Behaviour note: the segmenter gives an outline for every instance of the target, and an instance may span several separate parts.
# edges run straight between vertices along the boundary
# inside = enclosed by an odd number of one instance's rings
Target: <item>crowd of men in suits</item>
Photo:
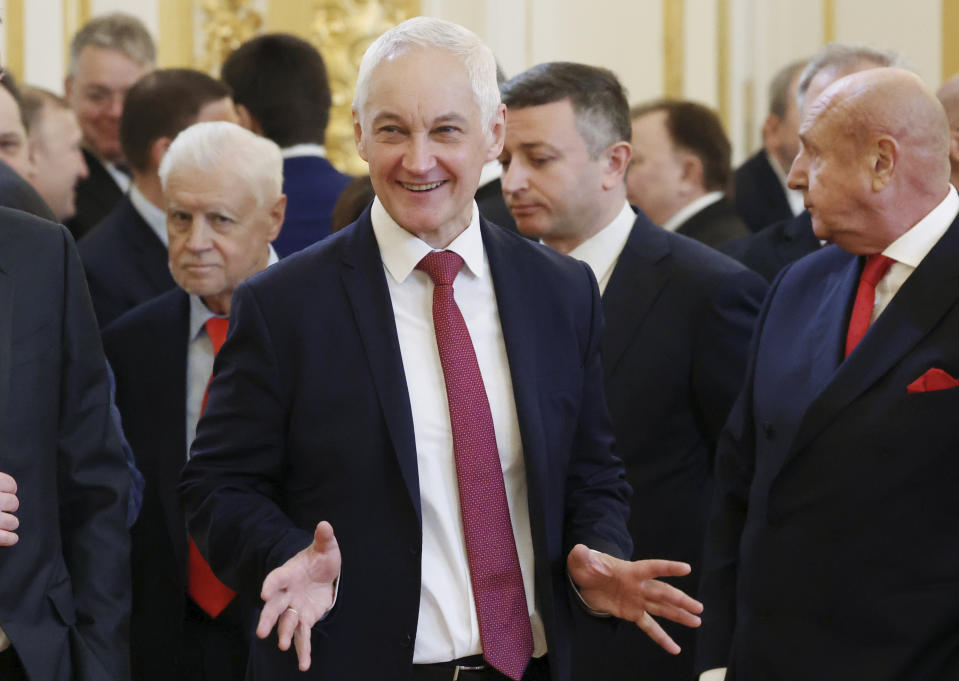
[[[255,37],[230,54],[218,79],[192,69],[156,69],[154,41],[136,18],[114,13],[90,21],[73,38],[64,97],[3,79],[0,99],[0,679],[39,681],[306,679],[600,680],[959,679],[959,621],[955,435],[949,417],[959,406],[959,290],[954,265],[959,248],[959,76],[933,95],[893,52],[833,44],[775,74],[761,149],[733,172],[730,143],[715,112],[696,102],[666,99],[631,106],[615,74],[601,67],[553,61],[506,78],[486,45],[460,25],[419,16],[374,40],[361,61],[353,109],[356,144],[370,176],[352,179],[330,165],[323,145],[333,96],[321,55],[310,43],[285,33]]]

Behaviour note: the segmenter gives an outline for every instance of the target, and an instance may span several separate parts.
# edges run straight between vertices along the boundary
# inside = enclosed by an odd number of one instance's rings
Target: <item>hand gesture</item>
[[[19,504],[17,496],[17,486],[13,477],[5,473],[0,472],[0,546],[11,546],[17,543],[19,537],[15,532],[19,525],[17,517],[13,514],[18,510]]]
[[[698,627],[702,620],[697,616],[703,612],[703,605],[671,585],[656,580],[660,577],[689,575],[691,568],[687,563],[663,560],[626,561],[595,551],[579,543],[569,554],[567,564],[569,574],[589,607],[634,622],[654,641],[671,654],[679,654],[680,648],[651,616],[659,616],[690,627]]]
[[[335,583],[340,573],[341,555],[331,525],[323,520],[316,527],[312,544],[269,573],[264,581],[261,596],[265,603],[257,626],[256,635],[262,639],[266,638],[276,625],[280,650],[288,650],[292,639],[295,644],[300,671],[307,671],[311,663],[311,633],[313,625],[327,613],[333,604]]]

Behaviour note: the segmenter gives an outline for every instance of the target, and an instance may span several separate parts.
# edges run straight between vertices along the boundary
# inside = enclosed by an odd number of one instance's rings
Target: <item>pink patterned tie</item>
[[[430,252],[416,267],[427,273],[434,282],[433,313],[436,339],[445,379],[449,407],[463,528],[484,657],[494,667],[511,679],[521,679],[532,655],[533,641],[524,588],[507,502],[503,474],[496,443],[491,411],[469,332],[454,298],[452,283],[463,264],[463,258],[450,251]]]

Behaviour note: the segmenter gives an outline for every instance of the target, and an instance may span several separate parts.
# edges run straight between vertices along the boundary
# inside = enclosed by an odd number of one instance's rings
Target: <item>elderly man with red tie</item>
[[[104,345],[117,374],[117,399],[128,437],[146,481],[143,510],[132,530],[133,599],[132,638],[133,677],[136,681],[182,679],[193,681],[235,680],[243,676],[255,618],[254,605],[218,581],[188,536],[174,489],[206,400],[214,358],[226,336],[233,291],[241,282],[278,260],[271,246],[283,223],[285,198],[282,194],[282,159],[276,144],[229,122],[198,123],[179,134],[169,148],[160,168],[167,218],[170,269],[179,287],[132,310],[104,329]]]

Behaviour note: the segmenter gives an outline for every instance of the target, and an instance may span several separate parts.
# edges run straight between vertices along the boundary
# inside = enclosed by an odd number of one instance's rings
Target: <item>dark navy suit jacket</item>
[[[78,182],[76,189],[76,214],[65,222],[67,227],[78,241],[107,217],[124,196],[123,191],[97,157],[86,149],[82,149],[83,157],[89,172],[88,176]]]
[[[712,249],[657,227],[640,212],[603,295],[606,329],[601,346],[607,396],[616,434],[616,453],[626,466],[627,480],[633,489],[629,527],[634,546],[634,558],[664,558],[686,561],[693,565],[693,574],[674,583],[694,595],[699,577],[716,442],[742,383],[751,335],[767,287],[759,276]],[[611,637],[603,624],[584,619],[583,633],[577,638],[576,677],[596,681],[628,678],[685,681],[693,677],[695,630],[663,623],[684,651],[679,657],[668,655],[635,626],[619,626]]]
[[[832,245],[788,267],[773,285],[758,322],[745,384],[722,437],[717,456],[717,487],[708,536],[706,571],[701,591],[706,606],[700,650],[701,668],[729,665],[729,681],[776,679],[787,681],[867,679],[880,681],[959,678],[959,542],[954,540],[959,518],[956,490],[959,483],[959,388],[910,395],[906,387],[933,367],[959,377],[959,219],[919,265],[850,356],[843,360],[846,332],[863,260]]]
[[[104,328],[111,322],[130,309],[175,287],[175,283],[169,270],[167,249],[137,211],[128,196],[124,196],[110,215],[80,242],[79,249],[84,266],[91,296],[100,326]]]
[[[128,632],[130,603],[129,542],[126,521],[129,475],[110,413],[109,385],[100,340],[75,247],[65,228],[14,210],[0,207],[0,469],[13,476],[18,485],[20,531],[18,544],[0,549],[0,624],[10,639],[30,679],[49,681],[112,681],[129,676]]]
[[[419,481],[407,383],[418,379],[404,374],[385,272],[367,211],[355,224],[245,282],[234,294],[230,333],[217,359],[209,400],[180,489],[191,533],[219,576],[237,589],[259,594],[265,574],[310,544],[317,521],[331,521],[343,556],[343,577],[335,609],[313,630],[313,666],[306,675],[297,670],[295,654],[277,650],[275,637],[254,643],[249,670],[253,679],[404,679],[410,676],[420,597],[421,521]],[[629,491],[620,462],[611,455],[612,435],[603,392],[600,358],[601,302],[589,267],[481,220],[482,236],[490,266],[508,358],[525,460],[535,565],[536,599],[545,623],[554,680],[569,680],[570,623],[573,606],[565,565],[568,552],[577,542],[624,557],[632,551],[625,523]]]
[[[747,236],[750,232],[736,212],[732,203],[728,198],[723,197],[691,216],[676,229],[676,233],[686,236],[712,247],[717,247],[732,240]]]
[[[300,250],[328,236],[331,230],[331,214],[337,198],[352,178],[335,169],[327,159],[317,156],[301,156],[284,159],[284,176],[283,191],[287,198],[285,220],[279,236],[272,244],[280,258]]]
[[[764,149],[760,150],[748,159],[736,170],[734,178],[735,188],[735,204],[737,210],[748,227],[752,232],[759,232],[770,224],[793,217],[792,211],[782,185]]]
[[[800,215],[777,222],[755,234],[723,244],[719,249],[761,275],[771,283],[783,268],[802,257],[820,249],[821,245],[812,228],[809,211],[803,211]]]

